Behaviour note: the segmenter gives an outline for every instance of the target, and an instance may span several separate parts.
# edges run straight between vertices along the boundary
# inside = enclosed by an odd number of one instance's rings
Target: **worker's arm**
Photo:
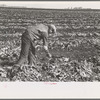
[[[48,46],[48,38],[45,36],[43,36],[43,45],[44,49],[46,52],[48,57],[52,57],[52,56],[49,51]]]

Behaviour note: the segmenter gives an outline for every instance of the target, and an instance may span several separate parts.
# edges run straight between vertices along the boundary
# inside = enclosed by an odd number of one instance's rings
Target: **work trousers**
[[[21,65],[28,61],[28,64],[31,65],[36,65],[36,61],[35,52],[35,45],[34,40],[31,39],[29,34],[27,30],[26,29],[25,33],[22,34],[21,42],[22,40],[21,45],[21,50],[19,59],[17,63],[19,65]]]

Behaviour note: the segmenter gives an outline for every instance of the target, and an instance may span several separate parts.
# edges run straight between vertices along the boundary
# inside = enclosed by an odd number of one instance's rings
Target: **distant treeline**
[[[20,7],[0,7],[0,10],[3,9],[1,10],[6,9],[14,9],[18,10],[16,9],[21,10],[48,10],[51,11],[49,10],[53,11],[52,10],[56,11],[54,10],[59,11],[64,11],[68,10],[69,11],[74,11],[72,10],[76,11],[74,10],[79,11],[100,11],[100,9],[96,9],[86,8],[77,7],[71,8],[57,9],[53,9],[41,8],[34,8]]]

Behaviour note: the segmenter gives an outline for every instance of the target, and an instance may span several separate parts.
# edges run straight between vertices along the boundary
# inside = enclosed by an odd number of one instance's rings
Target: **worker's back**
[[[32,40],[35,39],[41,39],[42,37],[46,37],[47,39],[48,35],[48,26],[47,26],[43,24],[39,24],[37,25],[29,26],[28,25],[27,30]]]

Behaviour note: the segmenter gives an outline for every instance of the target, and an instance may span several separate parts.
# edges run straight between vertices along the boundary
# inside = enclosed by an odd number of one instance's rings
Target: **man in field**
[[[46,52],[48,57],[51,57],[51,55],[48,49],[48,35],[51,34],[55,34],[56,36],[56,28],[55,26],[51,24],[52,25],[37,24],[39,25],[32,26],[28,26],[24,33],[22,35],[21,41],[22,39],[21,47],[21,51],[19,59],[15,65],[16,66],[20,66],[26,62],[28,58],[28,63],[29,65],[33,65],[34,64],[35,66],[35,41],[39,40],[43,40],[43,45],[44,49]]]

